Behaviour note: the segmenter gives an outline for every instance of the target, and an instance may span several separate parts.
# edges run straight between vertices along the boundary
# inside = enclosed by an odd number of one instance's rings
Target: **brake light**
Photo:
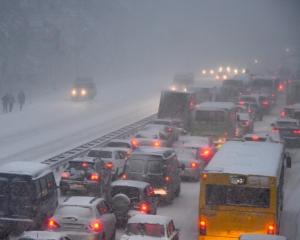
[[[87,167],[89,165],[86,163],[82,163],[83,168],[84,167]]]
[[[99,232],[101,230],[102,226],[100,222],[95,221],[95,222],[92,223],[92,228],[95,232]]]
[[[168,176],[166,176],[165,179],[166,181],[170,181],[170,177]]]
[[[63,172],[61,175],[61,178],[65,178],[65,179],[69,178],[69,174],[67,172]]]
[[[274,97],[275,95],[276,94],[271,94],[271,97]]]
[[[100,178],[99,174],[95,173],[93,173],[92,175],[91,173],[90,180],[95,181],[99,180]]]
[[[167,132],[173,132],[173,129],[171,127],[167,127]]]
[[[245,125],[249,125],[249,121],[245,121],[245,123],[244,121]]]
[[[123,180],[126,180],[127,179],[127,175],[125,174],[123,174],[122,177]]]
[[[272,132],[279,132],[279,129],[272,129]]]
[[[191,109],[195,108],[194,107],[194,103],[192,102],[190,102],[189,107]]]
[[[154,141],[153,144],[154,147],[160,147],[161,145],[162,144],[158,141]]]
[[[284,117],[285,115],[285,111],[281,111],[281,117]]]
[[[260,138],[257,136],[252,136],[252,140],[255,141],[256,141]]]
[[[224,135],[227,136],[228,134],[228,132],[224,132]]]
[[[242,92],[239,92],[239,95],[242,95]]]
[[[285,88],[284,87],[281,83],[278,87],[278,90],[281,91]]]
[[[140,206],[140,211],[143,212],[148,213],[149,209],[149,207],[146,203],[142,203]]]
[[[300,130],[294,130],[293,133],[296,134],[300,134]]]
[[[239,103],[240,105],[244,105],[245,103],[241,101]]]
[[[268,227],[267,234],[274,235],[275,233],[275,229],[274,224],[270,224]]]
[[[107,168],[112,169],[113,167],[113,163],[112,162],[108,162],[106,165]]]
[[[288,80],[288,83],[291,83],[291,80]]]
[[[132,153],[129,151],[127,151],[126,154],[128,156]]]
[[[203,150],[202,150],[201,154],[203,155],[207,155],[206,156],[210,154],[211,153],[210,149],[205,149]]]
[[[51,219],[50,218],[47,222],[47,227],[51,229],[59,228],[60,227],[55,220]]]
[[[136,148],[138,144],[137,140],[133,139],[131,142],[132,146],[135,148]]]
[[[206,230],[207,224],[206,226],[206,221],[202,220],[200,220],[199,223],[199,231],[200,235],[206,235]]]
[[[197,168],[198,164],[197,166],[197,163],[193,162],[191,163],[190,164],[191,168]]]
[[[268,105],[268,103],[269,102],[265,101],[264,100],[263,105]]]
[[[250,109],[248,109],[248,113],[251,113],[253,111]]]

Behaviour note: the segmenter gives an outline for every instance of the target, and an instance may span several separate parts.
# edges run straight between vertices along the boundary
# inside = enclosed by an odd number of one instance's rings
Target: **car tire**
[[[116,194],[112,199],[112,208],[113,212],[115,212],[122,215],[126,214],[130,207],[130,200],[127,195],[123,194]]]

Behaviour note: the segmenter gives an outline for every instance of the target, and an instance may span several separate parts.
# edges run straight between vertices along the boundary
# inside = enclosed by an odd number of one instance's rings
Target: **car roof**
[[[70,162],[86,162],[93,163],[99,158],[85,156],[83,157],[77,157],[71,160],[68,161]]]
[[[51,169],[48,165],[40,163],[30,162],[14,161],[16,162],[12,162],[1,165],[0,169],[0,173],[5,173],[14,174],[31,176],[32,178],[36,178],[47,174],[53,171]]]
[[[101,147],[99,148],[91,148],[90,151],[92,150],[97,151],[109,151],[114,152],[122,149],[122,150],[126,151],[128,150],[127,148],[113,147],[105,147],[101,148]]]
[[[150,186],[150,184],[146,182],[134,180],[116,180],[118,181],[113,181],[110,186],[112,187],[117,186],[130,186],[140,188],[144,188],[148,186]]]
[[[194,154],[191,152],[176,152],[178,159],[178,161],[195,161],[196,159],[195,154]]]
[[[73,196],[66,198],[64,201],[59,204],[59,205],[64,206],[68,205],[85,206],[92,206],[98,203],[99,201],[104,200],[103,198],[99,198],[86,196]]]
[[[164,216],[156,215],[149,215],[139,214],[132,217],[128,220],[128,224],[131,223],[145,223],[156,224],[167,225],[172,219],[168,217]]]
[[[278,122],[292,122],[299,123],[299,120],[298,119],[290,118],[279,118],[275,121]]]
[[[42,240],[49,240],[60,239],[61,237],[65,237],[68,236],[64,234],[59,232],[45,231],[25,231],[17,238],[26,238]]]
[[[107,143],[114,142],[118,142],[127,143],[131,144],[131,140],[127,139],[113,139],[111,140]]]
[[[240,99],[244,97],[250,97],[254,98],[258,100],[258,98],[259,96],[254,94],[252,95],[242,95],[237,98]]]

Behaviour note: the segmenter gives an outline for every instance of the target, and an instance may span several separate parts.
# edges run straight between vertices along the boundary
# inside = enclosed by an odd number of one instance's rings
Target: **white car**
[[[111,170],[113,177],[114,180],[123,173],[126,159],[127,157],[122,153],[127,151],[127,149],[125,148],[118,148],[107,147],[103,148],[92,148],[87,154],[88,157],[98,157],[102,159],[106,164],[112,164],[112,166],[110,166],[112,170]]]
[[[47,230],[64,233],[71,237],[72,240],[94,240],[101,239],[106,240],[115,239],[116,231],[115,225],[116,221],[115,215],[111,211],[109,204],[102,198],[89,197],[81,196],[71,196],[73,197],[66,198],[63,202],[59,204],[52,218],[48,219],[46,225]]]
[[[62,233],[49,231],[24,231],[18,238],[18,240],[56,240],[71,240],[71,238],[66,235]]]
[[[168,217],[156,215],[135,215],[128,220],[125,231],[124,235],[122,236],[120,240],[147,239],[153,239],[159,240],[157,239],[170,240],[179,240],[179,229],[176,229],[172,219]]]
[[[132,138],[132,144],[137,147],[142,147],[146,146],[155,147],[171,147],[173,141],[171,140],[165,135],[161,132],[152,130],[153,131],[147,130],[140,130],[135,136],[133,140]]]

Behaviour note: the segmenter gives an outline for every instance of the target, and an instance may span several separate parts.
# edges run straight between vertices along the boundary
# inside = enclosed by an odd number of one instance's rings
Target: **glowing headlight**
[[[76,95],[77,93],[77,91],[76,90],[72,90],[71,93],[72,95]]]
[[[175,86],[173,86],[172,85],[171,90],[177,90]]]
[[[186,87],[185,89],[184,87],[183,91],[187,91]]]
[[[86,90],[82,90],[81,93],[82,95],[86,95]]]

